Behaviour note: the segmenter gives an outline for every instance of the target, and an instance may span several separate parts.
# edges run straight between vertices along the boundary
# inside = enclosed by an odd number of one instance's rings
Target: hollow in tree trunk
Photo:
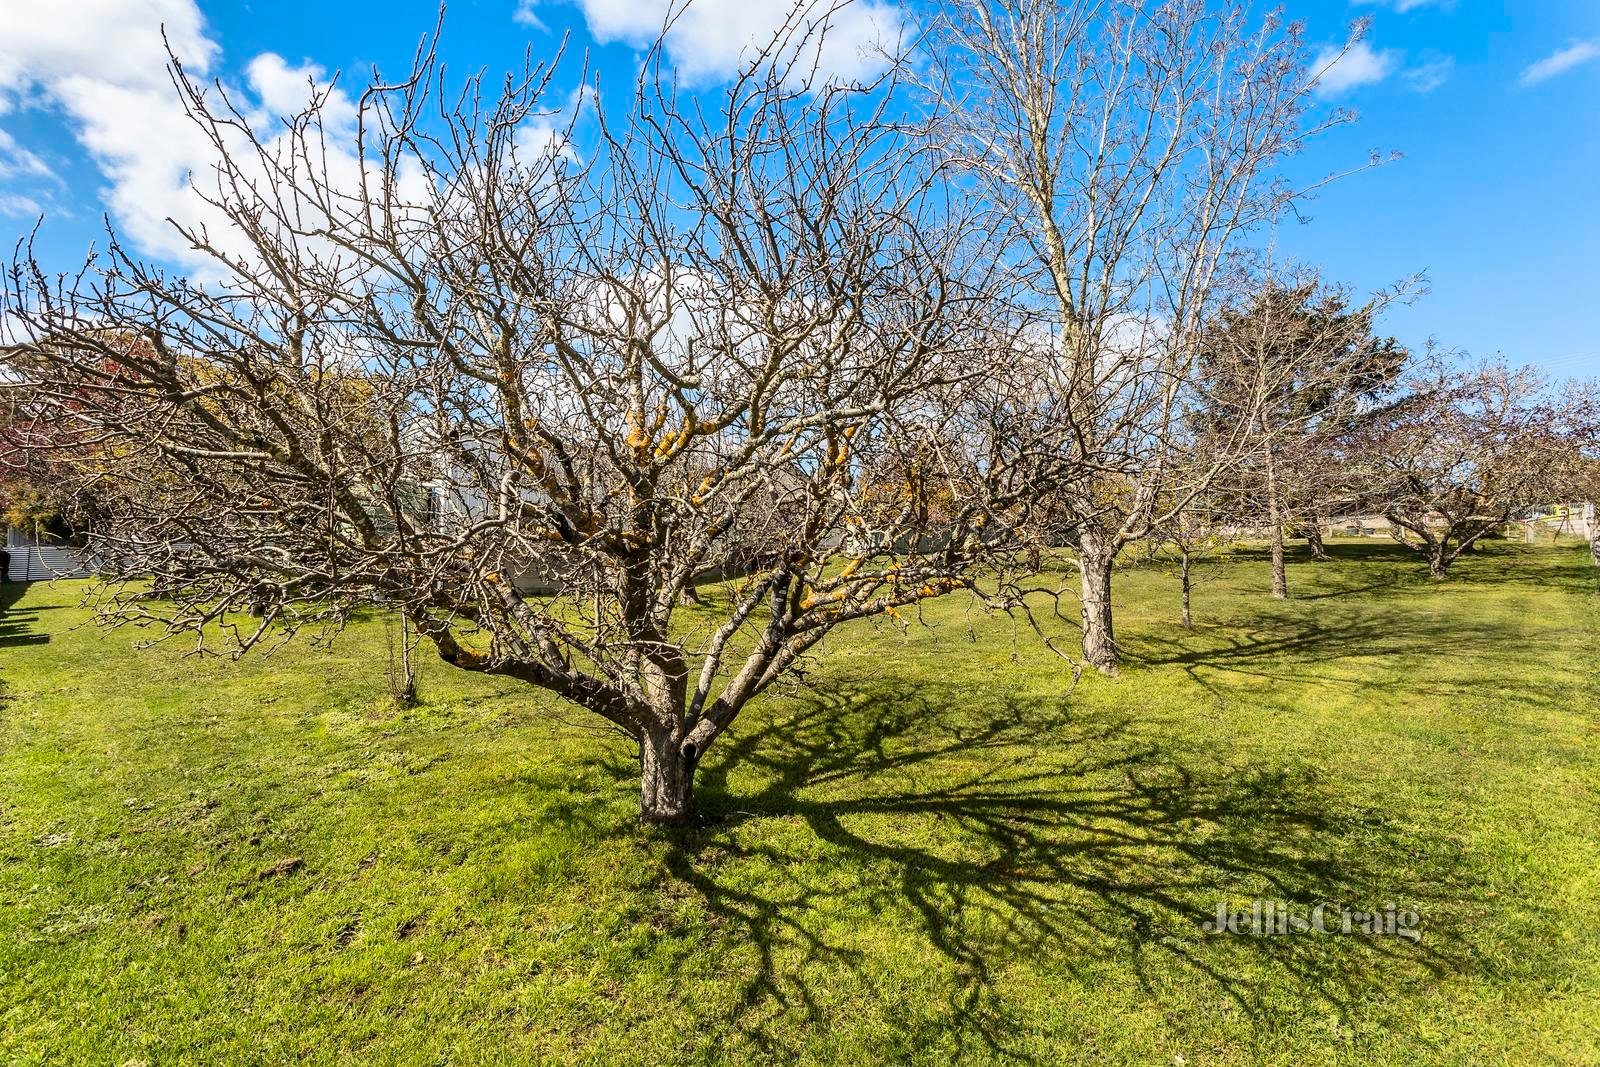
[[[1113,554],[1095,540],[1085,536],[1082,542],[1080,556],[1082,575],[1081,605],[1083,628],[1082,646],[1085,660],[1102,673],[1115,676],[1118,664],[1114,634],[1111,595]]]
[[[692,745],[685,745],[680,726],[653,724],[643,730],[640,739],[641,761],[641,822],[662,825],[684,825],[693,817],[692,788],[696,760]]]

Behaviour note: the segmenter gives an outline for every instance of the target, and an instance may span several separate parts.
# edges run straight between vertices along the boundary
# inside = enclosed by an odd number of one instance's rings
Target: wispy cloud
[[[43,206],[37,201],[30,197],[18,194],[11,194],[0,192],[0,216],[11,217],[28,217],[37,216],[43,212]]]
[[[16,142],[14,138],[4,130],[0,128],[0,179],[20,177],[39,178],[50,178],[54,176],[50,168],[35,154]]]
[[[1383,6],[1402,14],[1410,13],[1410,11],[1420,11],[1424,8],[1453,8],[1456,4],[1456,0],[1354,0],[1358,5],[1375,6]]]
[[[1390,76],[1399,65],[1403,53],[1392,50],[1377,50],[1362,40],[1345,49],[1331,46],[1323,48],[1312,61],[1311,68],[1315,82],[1315,93],[1324,97],[1338,96],[1361,86],[1378,83]]]
[[[520,0],[513,14],[513,21],[519,24],[528,26],[541,33],[548,32],[548,27],[534,10],[539,0]]]
[[[1449,79],[1454,69],[1454,61],[1452,57],[1425,53],[1419,62],[1406,68],[1401,75],[1408,88],[1418,93],[1428,93],[1440,87]]]
[[[1520,83],[1525,86],[1538,84],[1600,57],[1600,42],[1591,40],[1577,42],[1529,65],[1521,74]]]
[[[1447,8],[1454,6],[1454,0],[1354,0],[1359,5],[1377,5],[1390,8],[1397,12],[1402,14],[1432,6]]]

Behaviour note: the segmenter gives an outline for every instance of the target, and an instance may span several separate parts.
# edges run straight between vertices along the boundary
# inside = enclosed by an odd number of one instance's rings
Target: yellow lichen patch
[[[655,454],[658,458],[666,456],[686,444],[690,436],[690,430],[686,428],[668,435],[655,449]]]
[[[452,665],[465,669],[470,669],[484,665],[488,659],[487,655],[463,646],[458,646],[451,661]]]

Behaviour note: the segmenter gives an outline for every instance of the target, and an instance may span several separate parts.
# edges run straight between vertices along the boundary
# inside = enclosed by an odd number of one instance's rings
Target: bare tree
[[[1270,540],[1273,597],[1288,597],[1284,536],[1290,529],[1316,528],[1317,509],[1329,496],[1330,455],[1351,420],[1395,382],[1410,355],[1396,340],[1374,336],[1372,324],[1385,307],[1415,283],[1407,283],[1356,306],[1350,293],[1325,284],[1315,270],[1269,276],[1254,285],[1243,303],[1225,308],[1205,334],[1199,362],[1206,402],[1201,415],[1213,437],[1218,428],[1253,419],[1255,446],[1232,477],[1240,519],[1266,526]]]
[[[376,83],[361,96],[348,142],[325,94],[268,138],[223,91],[174,74],[188,111],[217,147],[217,172],[196,184],[212,206],[212,225],[183,231],[219,278],[205,285],[143,264],[116,243],[79,276],[51,279],[26,258],[13,267],[8,296],[18,354],[40,368],[33,394],[105,457],[86,477],[128,487],[95,536],[112,579],[98,608],[108,624],[138,623],[236,653],[308,628],[336,632],[362,603],[391,607],[452,666],[519,679],[597,714],[639,744],[642,819],[675,824],[691,818],[695,766],[737,715],[836,626],[966,588],[1000,550],[1008,493],[971,420],[987,354],[997,350],[970,246],[971,213],[951,198],[898,108],[895,84],[819,84],[806,72],[807,36],[822,31],[798,9],[784,30],[716,98],[682,102],[654,56],[631,99],[588,93],[582,119],[546,107],[552,68],[533,67],[486,96],[480,78],[451,94],[430,52],[400,84]],[[674,614],[695,580],[732,577],[690,622]]]
[[[1054,510],[1054,526],[1074,550],[1081,578],[1082,655],[1098,669],[1114,673],[1118,662],[1111,601],[1112,561],[1123,547],[1163,521],[1158,500],[1178,510],[1247,444],[1243,427],[1209,464],[1185,468],[1194,481],[1177,486],[1171,452],[1184,446],[1197,346],[1223,292],[1228,255],[1252,229],[1275,218],[1302,193],[1273,178],[1275,167],[1318,131],[1349,118],[1342,112],[1309,121],[1309,98],[1319,72],[1307,69],[1299,29],[1198,0],[948,0],[938,27],[936,92],[950,104],[949,147],[1002,221],[1043,342],[1032,364],[1016,453],[1028,457],[1042,502]]]
[[[1560,505],[1579,504],[1583,509],[1591,560],[1596,567],[1600,567],[1600,383],[1591,382],[1569,382],[1559,395],[1553,408],[1565,424],[1560,447],[1550,459],[1554,502]]]
[[[1233,543],[1226,521],[1226,512],[1210,505],[1205,497],[1194,497],[1180,510],[1163,509],[1164,520],[1150,531],[1147,540],[1156,549],[1167,548],[1173,557],[1173,568],[1179,581],[1181,625],[1187,630],[1193,627],[1192,594],[1197,584],[1221,572],[1216,565]]]
[[[1352,438],[1352,471],[1360,499],[1389,519],[1396,540],[1423,555],[1434,578],[1444,578],[1451,564],[1485,536],[1500,530],[1518,514],[1559,492],[1561,460],[1569,454],[1571,423],[1562,401],[1548,394],[1545,381],[1535,370],[1488,363],[1461,370],[1435,367],[1410,374],[1401,398],[1362,421]]]

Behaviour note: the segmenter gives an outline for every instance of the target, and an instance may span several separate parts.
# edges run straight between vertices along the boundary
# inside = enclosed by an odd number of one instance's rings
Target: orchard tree
[[[1553,499],[1560,504],[1580,503],[1585,507],[1587,522],[1586,532],[1592,563],[1600,568],[1600,383],[1568,383],[1561,397],[1560,410],[1567,423],[1564,446],[1556,463],[1553,478],[1557,486]]]
[[[1221,573],[1217,566],[1234,542],[1224,510],[1212,506],[1209,495],[1190,499],[1184,508],[1175,511],[1167,510],[1163,521],[1152,529],[1148,539],[1154,549],[1171,551],[1173,569],[1179,582],[1181,624],[1186,629],[1193,629],[1192,597],[1194,586]]]
[[[1008,238],[1006,262],[1018,272],[1024,307],[1036,318],[1025,391],[1016,404],[1014,455],[1024,456],[1047,523],[1073,550],[1080,580],[1083,658],[1102,672],[1115,673],[1118,659],[1111,599],[1113,562],[1121,549],[1159,526],[1248,448],[1245,424],[1206,465],[1182,467],[1190,481],[1179,485],[1174,453],[1188,447],[1197,353],[1227,288],[1229,258],[1251,232],[1278,217],[1302,193],[1274,175],[1316,132],[1349,119],[1342,111],[1316,119],[1309,114],[1319,71],[1308,64],[1298,25],[1252,21],[1244,11],[1195,0],[948,0],[935,27],[936,61],[928,83],[949,112],[948,148]]]
[[[1422,555],[1433,577],[1444,579],[1452,563],[1486,536],[1500,530],[1521,513],[1561,492],[1563,463],[1572,448],[1572,409],[1568,401],[1549,392],[1545,380],[1533,369],[1486,363],[1461,369],[1435,367],[1408,374],[1401,398],[1363,419],[1351,436],[1351,461],[1357,500],[1388,518],[1396,540]]]
[[[661,824],[690,820],[696,764],[745,707],[842,622],[888,613],[899,618],[1004,561],[1006,518],[1025,498],[975,419],[974,390],[990,383],[985,361],[1005,349],[973,248],[971,212],[948,193],[905,114],[892,76],[872,85],[818,83],[809,74],[817,29],[800,11],[724,92],[681,101],[654,51],[634,93],[585,92],[580,118],[547,107],[552,69],[529,69],[492,94],[477,80],[450,92],[430,52],[397,84],[374,83],[353,103],[329,88],[273,133],[223,91],[173,71],[187,111],[218,152],[215,173],[194,179],[209,219],[182,232],[209,267],[181,278],[138,260],[117,241],[77,277],[50,278],[26,258],[14,266],[8,300],[16,350],[40,368],[33,394],[99,452],[124,493],[93,534],[111,580],[99,614],[235,654],[308,627],[338,631],[362,604],[392,608],[453,667],[512,678],[589,710],[631,737],[641,753],[641,818]],[[698,578],[735,576],[691,623],[675,612]]]
[[[1316,272],[1303,270],[1290,274],[1270,275],[1249,288],[1247,299],[1222,311],[1204,337],[1200,365],[1205,384],[1205,406],[1200,418],[1213,428],[1253,419],[1255,446],[1242,464],[1234,484],[1242,521],[1260,523],[1269,530],[1273,597],[1288,597],[1284,535],[1291,530],[1317,530],[1319,512],[1337,491],[1335,449],[1349,422],[1395,383],[1410,354],[1395,340],[1374,335],[1373,321],[1392,300],[1410,291],[1412,281],[1357,305],[1348,292],[1325,284]]]
[[[78,476],[94,462],[95,451],[52,414],[49,405],[40,404],[30,385],[30,362],[20,353],[13,354],[0,347],[0,530],[10,526],[39,539],[70,537],[90,524],[112,487],[86,482]]]

